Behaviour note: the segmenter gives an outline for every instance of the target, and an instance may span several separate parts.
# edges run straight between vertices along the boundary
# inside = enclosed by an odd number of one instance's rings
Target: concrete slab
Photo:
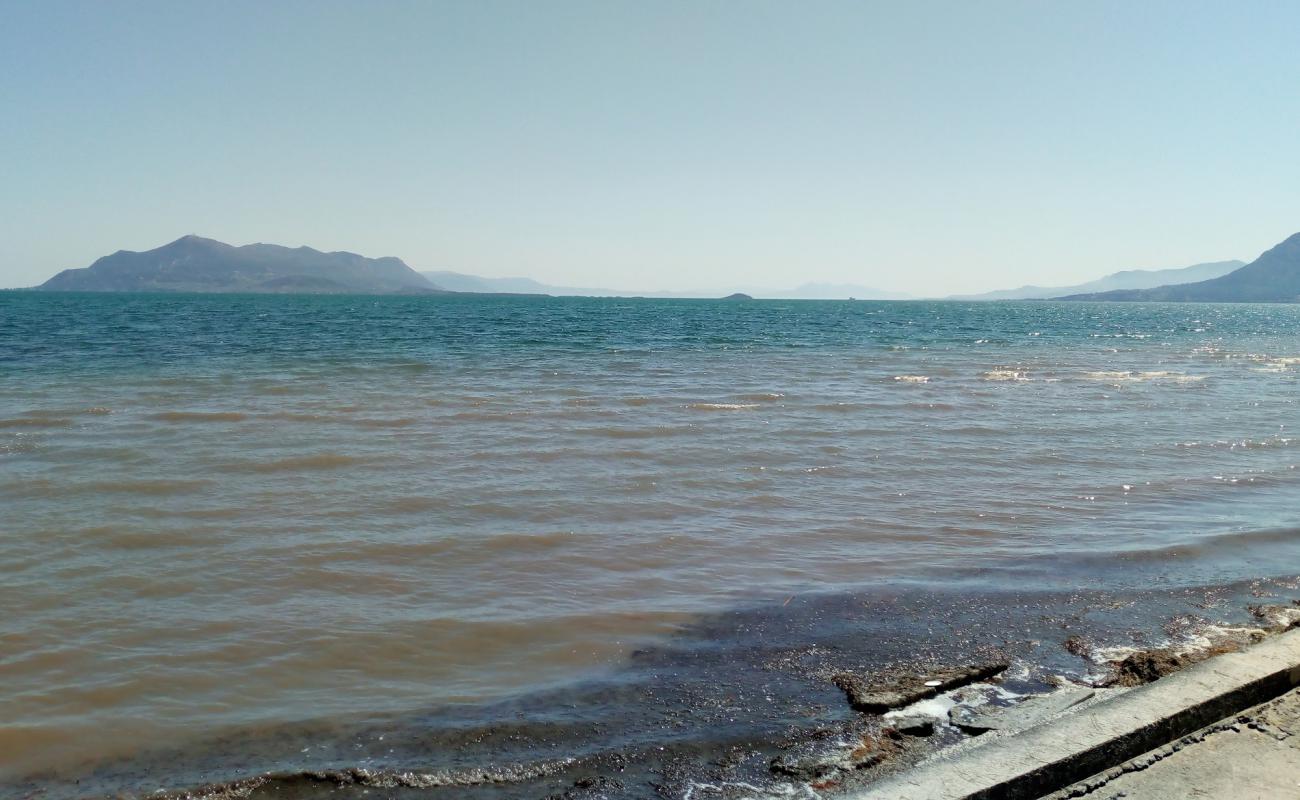
[[[1000,707],[985,706],[973,709],[958,706],[950,711],[950,718],[953,724],[967,732],[1008,731],[1020,731],[1044,723],[1095,696],[1095,690],[1082,688],[1064,688],[1052,693],[1029,698],[1010,706]]]
[[[1054,721],[946,759],[940,758],[850,796],[859,800],[1031,800],[1107,770],[1249,708],[1285,694],[1300,683],[1300,631],[1290,631],[1241,652],[1223,655]]]
[[[1238,716],[1202,730],[1051,795],[1042,800],[1066,800],[1073,797],[1094,800],[1182,800],[1189,798],[1232,798],[1236,800],[1293,800],[1300,797],[1300,720],[1300,691],[1294,690],[1283,697],[1242,713]]]

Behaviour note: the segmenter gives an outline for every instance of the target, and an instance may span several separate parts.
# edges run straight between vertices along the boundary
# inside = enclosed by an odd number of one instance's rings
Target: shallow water
[[[341,742],[378,719],[434,737],[494,718],[503,703],[525,703],[531,716],[551,714],[582,683],[627,684],[633,650],[667,648],[689,662],[727,637],[702,622],[737,608],[798,608],[803,598],[962,591],[988,626],[1006,625],[1014,591],[1200,591],[1295,575],[1300,308],[1289,306],[657,301],[620,299],[127,296],[0,293],[0,649],[0,779],[75,780],[94,762],[144,764],[76,792],[176,785],[165,763],[136,757],[189,743],[208,755],[194,775],[302,767],[266,745],[219,748],[212,741],[302,722],[290,740]],[[830,611],[781,630],[788,647],[830,637],[841,617]],[[636,693],[613,703],[642,704],[655,679],[638,672]],[[924,603],[893,617],[901,628],[928,614]],[[904,659],[916,636],[880,655]]]

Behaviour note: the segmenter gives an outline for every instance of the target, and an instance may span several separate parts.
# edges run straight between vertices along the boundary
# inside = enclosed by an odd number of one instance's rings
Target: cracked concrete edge
[[[1216,723],[1108,769],[1102,773],[1093,775],[1056,791],[1040,800],[1073,800],[1099,790],[1118,778],[1154,767],[1177,752],[1205,741],[1216,734],[1234,730],[1239,726],[1238,718],[1233,718]]]
[[[852,800],[1023,800],[1038,798],[1100,773],[1278,696],[1300,684],[1300,629],[1278,635],[1240,652],[1221,655],[1065,717],[947,759],[938,759],[848,796]]]

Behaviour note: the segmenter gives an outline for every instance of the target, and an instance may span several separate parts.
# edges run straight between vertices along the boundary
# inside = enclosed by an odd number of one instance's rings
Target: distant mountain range
[[[488,278],[447,271],[419,273],[395,257],[369,258],[347,252],[323,252],[307,247],[292,248],[260,243],[237,247],[214,240],[191,235],[146,252],[120,251],[97,260],[88,267],[62,271],[37,288],[49,291],[82,291],[433,294],[459,292],[587,296],[718,297],[722,292],[639,292],[548,285],[528,278]],[[957,300],[1046,299],[1122,301],[1300,302],[1300,236],[1298,232],[1248,264],[1238,261],[1211,262],[1177,269],[1122,271],[1085,284],[1063,287],[1026,286],[1018,289],[951,297]],[[781,299],[903,299],[907,296],[853,284],[806,283],[789,291],[741,287],[736,295]]]
[[[1056,287],[1024,286],[1017,289],[1002,290],[972,295],[959,295],[946,298],[951,300],[982,301],[1026,299],[1047,299],[1087,293],[1098,293],[1116,290],[1136,290],[1221,277],[1245,265],[1240,259],[1190,265],[1186,267],[1154,270],[1129,270],[1114,273],[1093,281],[1072,286]]]
[[[1071,300],[1104,301],[1245,302],[1275,302],[1300,303],[1300,233],[1296,233],[1267,251],[1254,261],[1225,275],[1202,281],[1135,290],[1123,290],[1069,295],[1060,299]]]
[[[37,288],[46,291],[131,292],[197,292],[417,294],[448,293],[472,293],[685,298],[717,298],[728,291],[652,292],[548,285],[529,278],[489,278],[448,271],[418,273],[397,257],[369,258],[348,252],[322,252],[306,246],[294,248],[262,243],[239,246],[189,234],[160,247],[141,252],[123,250],[100,258],[87,267],[62,271]],[[742,287],[739,293],[770,298],[830,299],[854,297],[862,299],[900,299],[906,297],[857,285],[808,283],[792,290],[776,291]]]
[[[52,291],[78,291],[201,292],[430,294],[444,291],[410,268],[401,259],[390,257],[372,259],[348,252],[323,252],[307,247],[292,248],[262,243],[237,247],[210,239],[189,235],[155,249],[143,252],[122,251],[100,258],[86,268],[64,270],[37,288]]]
[[[912,295],[888,291],[856,284],[808,282],[791,290],[777,291],[746,290],[764,297],[779,299],[845,299],[898,300],[914,299]]]
[[[619,292],[610,290],[549,285],[524,277],[489,278],[451,271],[426,271],[419,273],[428,280],[449,291],[480,293],[541,294],[567,296],[625,296],[644,293]]]
[[[717,297],[720,292],[698,291],[641,291],[622,289],[579,287],[546,284],[527,277],[491,278],[450,271],[427,271],[420,274],[442,288],[453,291],[483,293],[534,293],[561,296],[689,298]],[[740,287],[740,293],[767,299],[908,299],[908,295],[890,292],[854,284],[806,283],[793,289],[777,290],[758,287]]]

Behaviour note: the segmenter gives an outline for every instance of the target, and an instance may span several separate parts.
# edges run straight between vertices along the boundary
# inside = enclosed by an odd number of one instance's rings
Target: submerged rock
[[[1084,637],[1076,634],[1071,636],[1066,639],[1063,645],[1067,652],[1082,658],[1090,658],[1092,652],[1094,648],[1094,644]]]
[[[891,727],[900,733],[911,736],[927,737],[933,734],[935,729],[935,718],[919,715],[907,715],[888,720]]]
[[[1179,670],[1188,664],[1188,659],[1168,647],[1137,652],[1128,656],[1117,664],[1114,676],[1110,682],[1114,685],[1130,687],[1146,684]]]
[[[831,677],[834,684],[844,691],[852,708],[866,713],[882,713],[890,709],[903,707],[965,685],[991,678],[1007,669],[1008,662],[991,662],[982,664],[959,667],[938,668],[922,674],[907,674],[892,676],[879,676],[869,679],[850,673],[841,673]]]

